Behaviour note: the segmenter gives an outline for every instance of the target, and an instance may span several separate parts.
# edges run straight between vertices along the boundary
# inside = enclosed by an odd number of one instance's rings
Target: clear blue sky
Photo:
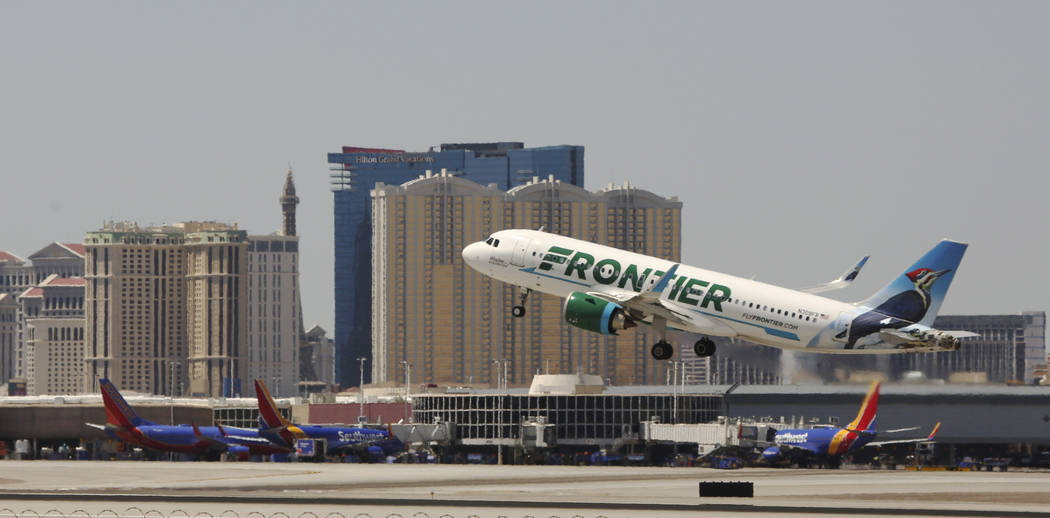
[[[299,194],[304,319],[332,330],[332,203],[325,155],[347,144],[424,150],[441,142],[519,140],[531,145],[584,144],[588,189],[622,181],[684,201],[683,260],[696,265],[798,288],[829,280],[866,253],[874,256],[855,286],[833,296],[862,300],[945,236],[972,243],[942,311],[949,313],[1011,313],[1048,308],[1047,165],[1050,161],[1049,2],[264,2],[256,2],[0,2],[0,169],[5,215],[0,248],[25,256],[52,241],[77,241],[108,219],[156,223],[196,219],[235,221],[254,234],[279,229],[278,195],[289,162],[295,170]]]

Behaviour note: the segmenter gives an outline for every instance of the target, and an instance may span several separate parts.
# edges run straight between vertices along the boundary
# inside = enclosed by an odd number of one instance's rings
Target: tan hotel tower
[[[176,394],[220,395],[223,377],[239,378],[245,352],[245,313],[247,261],[247,237],[245,232],[220,222],[188,222],[165,227],[143,228],[131,223],[113,223],[86,235],[85,279],[85,390],[98,391],[97,379],[108,377],[122,390],[168,395],[174,387]]]
[[[660,381],[667,365],[652,359],[648,352],[656,337],[646,336],[645,330],[630,330],[617,337],[602,336],[569,326],[562,318],[562,300],[533,292],[528,301],[526,318],[512,318],[511,307],[517,304],[517,289],[479,274],[463,264],[461,248],[497,230],[509,228],[536,228],[677,261],[680,257],[681,202],[628,186],[607,188],[593,193],[569,184],[539,179],[505,192],[443,173],[425,176],[398,186],[377,184],[373,192],[373,381],[403,383],[408,362],[413,382],[494,384],[496,378],[494,360],[507,359],[510,384],[527,384],[535,372],[598,374],[616,384],[639,384]]]

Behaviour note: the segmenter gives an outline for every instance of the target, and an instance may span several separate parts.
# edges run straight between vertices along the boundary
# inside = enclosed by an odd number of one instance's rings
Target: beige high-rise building
[[[15,369],[17,354],[21,351],[16,347],[18,335],[18,303],[15,296],[9,293],[0,293],[0,383],[5,383],[15,375]],[[7,395],[7,388],[0,390],[0,395]]]
[[[172,385],[178,394],[186,384],[185,372],[187,351],[186,318],[186,258],[184,229],[176,226],[146,229],[130,223],[109,223],[100,230],[86,233],[85,294],[85,390],[98,392],[97,379],[109,378],[122,390],[156,394],[169,394]]]
[[[243,375],[248,357],[247,311],[248,307],[248,253],[249,243],[246,232],[230,227],[215,225],[190,228],[185,240],[186,258],[186,300],[189,374],[189,391],[191,395],[214,396],[218,395],[229,396],[247,393]]]
[[[79,277],[60,278],[57,274],[52,274],[37,286],[29,289],[20,296],[21,311],[24,316],[24,375],[28,395],[58,395],[79,393],[83,387],[85,278]]]
[[[233,226],[212,222],[189,222],[164,227],[142,228],[130,223],[107,224],[103,229],[86,234],[86,290],[85,389],[97,391],[97,378],[108,377],[122,389],[156,394],[183,393],[205,396],[220,396],[230,385],[229,379],[240,380],[246,346],[247,234]]]
[[[513,318],[509,309],[518,303],[518,289],[481,275],[464,265],[461,255],[463,246],[504,228],[535,228],[679,261],[681,202],[627,186],[609,188],[593,193],[569,184],[538,179],[505,193],[492,186],[485,187],[446,173],[419,178],[400,186],[377,185],[373,192],[373,380],[403,382],[409,363],[413,381],[441,383],[494,383],[498,360],[507,359],[509,383],[527,384],[535,372],[598,374],[616,384],[638,384],[660,380],[665,364],[652,359],[648,352],[655,339],[643,330],[628,330],[613,338],[580,330],[564,323],[560,298],[534,293],[529,297],[526,318]]]
[[[298,237],[281,235],[249,236],[248,315],[248,360],[246,378],[248,384],[244,389],[249,389],[253,379],[261,379],[272,394],[278,397],[296,395],[300,365],[299,350],[302,329],[299,293]]]

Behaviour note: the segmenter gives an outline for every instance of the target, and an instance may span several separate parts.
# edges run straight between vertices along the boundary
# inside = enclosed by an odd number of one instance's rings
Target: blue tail
[[[928,326],[932,325],[965,252],[969,245],[949,240],[942,240],[902,274],[873,296],[858,304],[872,309],[884,315]]]

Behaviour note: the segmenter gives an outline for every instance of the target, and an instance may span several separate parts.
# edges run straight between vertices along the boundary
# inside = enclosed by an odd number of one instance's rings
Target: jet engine
[[[762,453],[762,457],[769,462],[773,462],[779,459],[780,455],[780,448],[776,446],[772,446],[764,449]]]
[[[229,445],[227,448],[227,452],[239,460],[243,461],[250,460],[250,448],[246,446],[240,445]]]
[[[573,292],[566,299],[564,310],[564,318],[569,324],[586,330],[603,334],[617,335],[617,331],[635,327],[636,323],[627,315],[622,306],[595,296],[580,292]]]

